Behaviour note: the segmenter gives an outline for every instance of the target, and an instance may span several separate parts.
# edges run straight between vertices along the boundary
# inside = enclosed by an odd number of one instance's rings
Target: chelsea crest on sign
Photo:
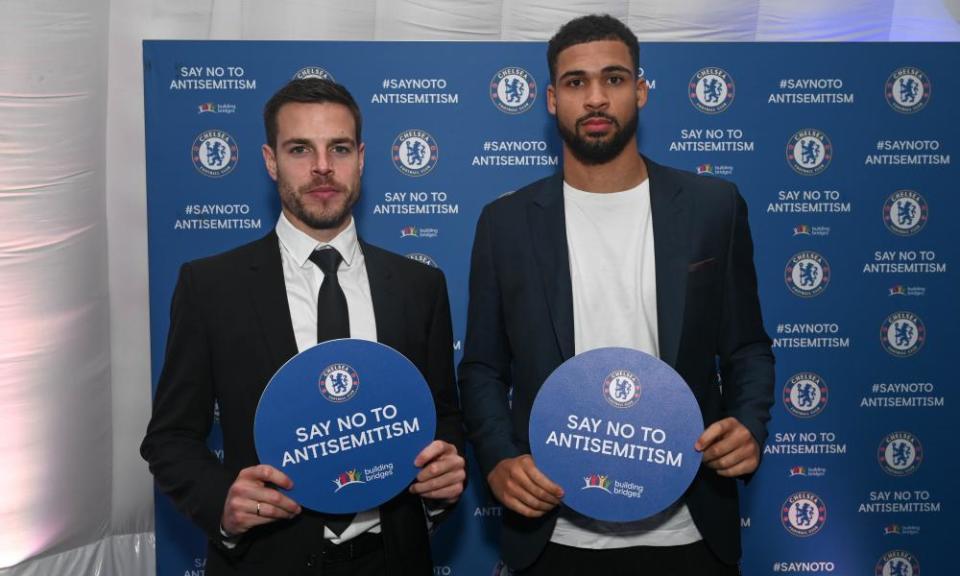
[[[878,561],[875,567],[875,576],[920,576],[920,568],[919,563],[914,555],[907,551],[903,550],[891,550],[883,555]]]
[[[821,413],[826,406],[828,398],[828,388],[818,374],[811,372],[804,372],[793,375],[783,388],[783,403],[788,412],[799,418],[811,418]]]
[[[408,176],[417,177],[426,175],[434,168],[438,160],[438,147],[434,138],[428,133],[422,130],[412,129],[400,133],[396,138],[392,147],[392,159],[395,166],[400,172]]]
[[[724,69],[713,67],[705,67],[698,71],[691,79],[689,83],[689,97],[691,104],[701,112],[709,114],[716,114],[724,111],[732,104],[735,94],[735,86],[732,78]]]
[[[522,68],[514,67],[505,67],[497,72],[490,81],[490,95],[491,99],[498,109],[509,114],[518,114],[526,112],[532,107],[537,95],[537,84],[532,75]]]
[[[801,491],[793,494],[783,503],[781,510],[781,522],[785,529],[794,536],[805,537],[815,534],[822,529],[826,521],[826,505],[818,495],[808,491]]]
[[[602,384],[602,392],[605,399],[608,403],[617,408],[627,408],[637,404],[641,394],[641,389],[639,381],[635,374],[627,370],[616,370],[607,375]]]
[[[893,72],[888,78],[885,87],[885,96],[888,103],[895,111],[905,114],[915,113],[923,109],[929,101],[931,96],[931,84],[929,79],[923,71],[914,67],[901,67]]]
[[[792,256],[785,267],[784,278],[787,287],[794,295],[805,298],[811,298],[822,294],[830,282],[831,272],[829,264],[823,256],[813,251],[803,251]]]
[[[884,437],[878,448],[877,455],[879,463],[884,472],[893,476],[905,476],[913,474],[922,462],[924,455],[923,448],[919,440],[910,432],[894,432]]]
[[[822,173],[829,165],[832,158],[832,143],[825,133],[816,129],[804,129],[798,131],[791,136],[786,147],[786,156],[788,163],[794,171],[801,175],[812,176]]]
[[[911,236],[922,230],[927,222],[929,209],[926,201],[923,196],[912,190],[899,190],[888,197],[883,206],[883,220],[886,227],[893,233],[900,236]]]
[[[238,161],[238,148],[234,139],[227,132],[220,130],[206,130],[196,137],[191,149],[192,162],[197,170],[202,174],[209,177],[221,177],[231,172],[235,167]]]
[[[349,400],[355,396],[358,390],[360,382],[358,374],[351,366],[341,363],[331,365],[324,369],[320,376],[319,383],[319,389],[324,398],[331,402],[340,403]]]
[[[918,316],[910,312],[901,311],[889,315],[884,321],[880,329],[881,343],[885,350],[893,356],[906,357],[915,354],[923,346],[926,337],[924,324]]]

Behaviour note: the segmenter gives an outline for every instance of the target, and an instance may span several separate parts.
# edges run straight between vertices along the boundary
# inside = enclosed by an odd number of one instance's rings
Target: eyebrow
[[[307,138],[291,138],[283,141],[280,145],[284,147],[292,145],[314,145],[313,141]],[[329,145],[348,144],[352,146],[356,145],[355,141],[352,137],[348,137],[331,138],[327,143]]]
[[[620,65],[611,65],[603,68],[601,71],[602,74],[606,74],[614,72],[622,72],[628,74],[632,74],[630,69]],[[566,72],[560,76],[560,81],[569,77],[577,77],[586,76],[587,74],[586,70],[575,69]]]

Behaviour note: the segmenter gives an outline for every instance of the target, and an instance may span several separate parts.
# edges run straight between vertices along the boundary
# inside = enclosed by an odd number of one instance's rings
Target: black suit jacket
[[[297,350],[286,294],[278,239],[274,231],[263,238],[225,253],[183,265],[172,302],[165,361],[154,400],[153,413],[141,450],[161,491],[171,497],[177,508],[202,528],[210,540],[207,574],[306,574],[309,557],[316,554],[323,535],[322,521],[307,509],[294,520],[277,522],[251,530],[234,550],[223,547],[219,527],[227,491],[241,469],[258,463],[252,433],[255,411],[262,392],[271,377]],[[452,443],[462,452],[463,437],[452,363],[452,332],[445,278],[438,270],[361,242],[369,280],[379,342],[397,349],[415,364],[431,386],[437,410],[437,437]],[[405,491],[380,507],[382,532],[389,574],[432,574],[428,537],[421,499]],[[208,449],[205,442],[214,419],[214,400],[218,403],[225,451],[222,464]]]
[[[763,447],[773,394],[773,358],[768,337],[762,325],[745,203],[732,183],[663,167],[648,160],[656,265],[656,287],[660,357],[683,377],[698,400],[706,425],[728,416],[737,417]],[[472,257],[468,319],[464,356],[460,366],[460,388],[467,432],[485,476],[502,460],[529,452],[529,413],[542,381],[561,363],[574,355],[574,322],[561,173],[528,186],[487,206],[478,221]],[[696,525],[715,554],[726,563],[735,563],[740,556],[739,521],[736,484],[702,466],[685,498]],[[557,510],[533,521],[504,509],[501,554],[512,569],[527,567],[538,557],[554,529]],[[722,393],[717,376],[717,359],[723,384]],[[513,386],[512,410],[506,392]]]

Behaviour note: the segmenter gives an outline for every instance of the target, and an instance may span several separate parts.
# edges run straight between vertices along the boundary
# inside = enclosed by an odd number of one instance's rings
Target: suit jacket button
[[[315,554],[310,554],[307,558],[306,563],[306,567],[311,568],[315,566],[316,564],[316,560],[317,558]]]

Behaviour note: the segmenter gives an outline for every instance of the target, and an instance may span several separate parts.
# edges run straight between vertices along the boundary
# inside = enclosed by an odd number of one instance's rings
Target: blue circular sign
[[[621,522],[640,520],[662,511],[679,499],[695,477],[701,461],[701,454],[692,448],[703,431],[703,419],[695,398],[684,380],[667,364],[648,354],[627,348],[602,348],[580,354],[563,363],[544,382],[532,407],[529,430],[531,452],[538,468],[565,490],[564,503],[577,512],[599,520]]]
[[[306,508],[329,513],[350,513],[374,508],[405,489],[419,472],[413,460],[434,438],[436,423],[435,407],[430,389],[419,371],[407,358],[388,346],[364,340],[344,339],[325,342],[295,355],[274,375],[261,396],[254,422],[255,447],[261,463],[273,466],[291,478],[295,487],[286,494]]]

